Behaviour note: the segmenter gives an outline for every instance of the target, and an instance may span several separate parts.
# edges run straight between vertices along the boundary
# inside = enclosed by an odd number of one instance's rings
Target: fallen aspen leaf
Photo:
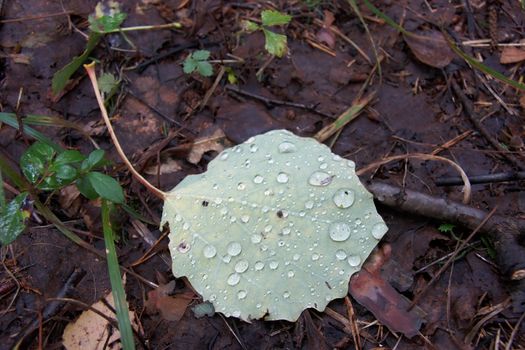
[[[63,334],[63,346],[68,350],[85,350],[83,349],[98,350],[109,349],[116,350],[123,349],[120,340],[120,333],[117,327],[113,327],[108,320],[91,310],[86,310],[81,314],[77,320],[67,325]],[[116,316],[113,311],[108,308],[102,299],[91,306],[108,317],[116,320]],[[139,329],[134,311],[129,311],[129,316],[132,326],[135,330]],[[109,293],[104,299],[110,305],[114,308],[113,294]]]

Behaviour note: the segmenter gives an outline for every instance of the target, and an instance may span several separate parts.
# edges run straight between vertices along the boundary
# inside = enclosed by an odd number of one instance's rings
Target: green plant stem
[[[6,207],[6,202],[5,197],[3,179],[2,174],[2,170],[0,167],[0,213],[2,213],[3,212],[5,207]]]
[[[178,29],[182,28],[182,24],[178,22],[174,22],[172,23],[157,25],[151,25],[137,26],[120,28],[109,31],[106,31],[102,33],[105,34],[123,32],[137,31],[144,30],[157,30],[174,28]]]
[[[131,350],[135,349],[135,345],[133,337],[133,333],[129,317],[129,312],[118,261],[114,240],[114,236],[110,220],[110,211],[109,206],[106,200],[102,199],[102,220],[108,267],[109,276],[112,289],[114,302],[121,338],[121,342],[124,350]]]

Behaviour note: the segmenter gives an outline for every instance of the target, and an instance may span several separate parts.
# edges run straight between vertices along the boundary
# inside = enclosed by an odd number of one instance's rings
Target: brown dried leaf
[[[181,170],[182,168],[178,161],[175,160],[175,159],[169,158],[168,159],[160,164],[160,169],[158,169],[160,175],[166,174],[175,173]],[[144,172],[149,175],[157,175],[157,171],[158,165],[154,165],[147,168],[146,168]]]
[[[65,329],[63,335],[63,345],[67,350],[88,349],[98,350],[107,349],[122,349],[120,341],[120,334],[118,329],[113,327],[107,320],[91,310],[85,310],[76,321],[68,324]],[[103,301],[99,301],[91,306],[111,319],[116,319],[115,315],[106,305]],[[131,322],[133,328],[137,330],[138,328],[135,312],[129,311],[129,315]],[[114,308],[114,302],[112,292],[105,297],[106,302]]]
[[[179,321],[183,316],[189,304],[190,304],[194,297],[193,293],[182,293],[171,296],[169,295],[173,290],[175,286],[175,281],[172,281],[165,285],[161,285],[156,289],[148,292],[148,298],[145,304],[146,310],[151,314],[159,312],[164,319],[170,321]]]
[[[203,154],[209,151],[213,151],[220,152],[224,150],[224,144],[226,140],[226,137],[222,129],[217,128],[210,135],[199,138],[195,140],[193,144],[187,159],[190,163],[194,164],[198,164],[202,158]]]
[[[517,63],[522,61],[525,60],[525,50],[522,49],[517,47],[505,47],[502,52],[500,58],[500,63],[503,64],[508,64]]]
[[[59,195],[59,203],[61,207],[68,215],[70,217],[77,215],[80,209],[81,204],[82,200],[80,196],[80,193],[75,185],[68,185],[60,190]]]
[[[407,44],[417,59],[423,63],[436,68],[442,68],[446,66],[451,62],[455,55],[449,46],[442,33],[438,31],[425,32],[424,35],[405,35],[404,39]]]
[[[368,260],[360,271],[352,276],[349,287],[350,294],[355,298],[357,302],[365,307],[383,324],[393,331],[403,333],[406,337],[410,338],[418,334],[423,321],[422,319],[423,311],[416,307],[409,311],[410,301],[398,292],[380,276],[381,267],[390,256],[391,252],[390,247],[387,246],[373,252]]]

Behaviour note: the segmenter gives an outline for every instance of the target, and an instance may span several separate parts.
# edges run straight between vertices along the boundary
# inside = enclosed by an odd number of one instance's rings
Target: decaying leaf
[[[360,304],[364,306],[383,324],[393,331],[403,333],[406,337],[410,338],[418,334],[423,321],[422,317],[424,312],[416,306],[409,311],[410,301],[405,297],[399,293],[387,282],[381,277],[380,272],[382,266],[389,257],[390,253],[387,249],[377,249],[358,273],[353,276],[350,282],[350,293]]]
[[[306,307],[321,310],[332,300],[347,295],[349,277],[358,271],[370,252],[386,232],[388,228],[376,211],[370,194],[361,184],[354,171],[355,163],[332,153],[329,148],[313,139],[299,137],[285,130],[276,130],[250,138],[245,142],[222,152],[208,164],[208,170],[205,174],[187,176],[174,190],[166,194],[162,223],[170,223],[170,249],[175,277],[187,276],[192,286],[204,299],[212,302],[216,311],[245,320],[264,318],[268,320],[282,319],[295,321]]]
[[[522,48],[515,47],[509,46],[511,47],[505,47],[501,53],[500,59],[500,63],[503,64],[511,64],[520,62],[525,60],[525,50],[521,49]]]
[[[118,329],[109,323],[107,319],[90,310],[85,310],[77,320],[67,325],[63,334],[63,345],[68,350],[79,350],[90,349],[94,350],[113,349],[122,349],[120,341],[120,333]],[[116,315],[106,305],[103,301],[99,301],[91,306],[111,319],[116,319]],[[129,315],[133,329],[139,329],[134,311],[129,311]],[[105,302],[114,307],[113,293],[109,293],[105,298]]]
[[[155,313],[160,312],[163,319],[170,321],[179,321],[183,316],[188,306],[194,298],[193,293],[181,293],[173,295],[170,295],[175,287],[175,281],[172,281],[165,285],[161,285],[156,289],[148,292],[148,298],[145,304],[146,309],[150,313]]]
[[[175,173],[181,170],[182,168],[178,161],[172,158],[168,158],[168,159],[164,161],[159,165],[161,166],[154,165],[150,166],[145,169],[145,173],[149,175],[157,175],[158,172],[161,175],[166,174]]]
[[[423,34],[413,35],[404,35],[404,39],[407,44],[417,59],[423,63],[436,68],[442,68],[448,65],[455,56],[441,32],[432,30],[434,31],[429,31]]]
[[[224,150],[224,146],[226,141],[226,137],[224,133],[221,129],[215,129],[210,135],[204,136],[197,139],[194,142],[187,158],[188,161],[193,164],[198,164],[200,161],[204,153],[212,151],[220,152]]]

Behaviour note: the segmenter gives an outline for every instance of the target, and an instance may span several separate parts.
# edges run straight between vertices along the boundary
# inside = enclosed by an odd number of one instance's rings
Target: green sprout
[[[209,62],[210,52],[207,50],[199,50],[190,54],[184,61],[183,66],[183,70],[185,74],[190,74],[196,71],[199,74],[205,77],[210,77],[213,73],[213,68]]]
[[[286,35],[276,33],[268,29],[268,27],[273,26],[286,25],[291,21],[292,17],[289,15],[273,10],[264,10],[261,14],[261,19],[262,25],[259,25],[251,21],[246,20],[242,23],[244,31],[252,32],[260,30],[264,33],[265,39],[265,50],[272,55],[280,58],[284,56],[288,50],[287,43],[287,39]]]

